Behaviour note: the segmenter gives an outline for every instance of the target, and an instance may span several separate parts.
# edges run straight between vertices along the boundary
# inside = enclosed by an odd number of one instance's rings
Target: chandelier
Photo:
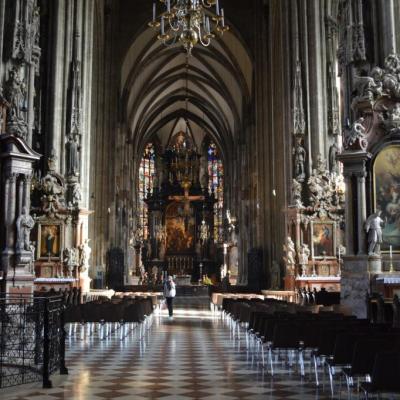
[[[210,45],[211,41],[217,34],[221,35],[230,28],[225,24],[224,9],[219,7],[219,0],[159,0],[165,6],[165,11],[161,13],[158,20],[156,10],[156,2],[153,3],[153,19],[148,25],[159,32],[158,38],[164,45],[169,46],[174,45],[178,40],[183,46],[190,56],[193,47],[199,42],[206,47]],[[215,14],[213,11],[215,6]]]

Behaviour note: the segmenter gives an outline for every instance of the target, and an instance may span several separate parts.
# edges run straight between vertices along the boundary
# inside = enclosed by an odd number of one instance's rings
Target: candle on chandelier
[[[155,21],[156,17],[156,4],[154,1],[153,6],[153,22]]]
[[[222,23],[222,27],[226,26],[225,25],[224,14],[224,10],[225,9],[221,8]]]
[[[216,0],[216,13],[219,17],[220,13],[219,4],[219,0]]]
[[[206,29],[209,34],[210,32],[210,21],[208,15],[206,20],[207,22]]]
[[[164,35],[165,31],[164,33],[164,16],[162,16],[161,19],[161,35]]]
[[[170,0],[167,0],[167,11],[170,12]]]

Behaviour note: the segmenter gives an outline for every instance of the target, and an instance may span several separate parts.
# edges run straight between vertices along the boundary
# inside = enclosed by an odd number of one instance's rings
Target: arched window
[[[214,206],[214,240],[217,242],[221,242],[223,239],[223,215],[224,175],[223,164],[217,147],[214,142],[210,142],[208,149],[208,164],[209,186],[209,191],[214,191],[214,194],[217,201]]]
[[[139,212],[140,222],[143,229],[143,238],[147,240],[148,234],[148,214],[147,205],[145,201],[148,191],[152,192],[153,186],[153,179],[155,172],[155,151],[153,143],[148,143],[144,151],[143,156],[141,160],[139,171],[139,186],[138,190],[139,196]]]

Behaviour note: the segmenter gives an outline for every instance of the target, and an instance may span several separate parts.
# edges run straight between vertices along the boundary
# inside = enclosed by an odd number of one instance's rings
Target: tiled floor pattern
[[[279,373],[272,378],[262,370],[246,352],[243,341],[232,340],[229,331],[218,318],[207,312],[187,314],[182,311],[172,320],[164,317],[155,317],[153,326],[145,339],[140,341],[136,335],[129,335],[122,342],[117,334],[101,342],[98,338],[73,339],[68,342],[67,365],[71,372],[66,378],[53,377],[54,388],[45,390],[38,388],[25,389],[17,388],[0,393],[0,397],[5,400],[45,400],[68,399],[88,400],[93,399],[113,399],[117,400],[130,399],[162,399],[166,400],[213,399],[227,400],[234,399],[271,399],[287,399],[310,400],[330,398],[328,388],[316,390],[311,381],[300,383],[297,374]]]

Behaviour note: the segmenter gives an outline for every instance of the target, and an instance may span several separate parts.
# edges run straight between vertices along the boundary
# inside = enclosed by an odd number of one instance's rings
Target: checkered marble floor
[[[165,315],[155,316],[153,325],[142,341],[137,334],[127,336],[124,340],[120,340],[118,332],[103,341],[97,338],[75,339],[68,340],[67,363],[70,373],[67,377],[52,376],[54,388],[45,390],[37,387],[7,389],[0,394],[2,400],[41,400],[72,399],[85,400],[162,399],[166,400],[217,399],[223,400],[238,399],[287,399],[310,400],[330,398],[328,387],[317,390],[310,381],[301,382],[296,373],[279,373],[271,378],[246,351],[243,341],[233,340],[229,330],[219,318],[209,312],[200,311],[195,313],[186,312],[179,310],[171,321]]]

